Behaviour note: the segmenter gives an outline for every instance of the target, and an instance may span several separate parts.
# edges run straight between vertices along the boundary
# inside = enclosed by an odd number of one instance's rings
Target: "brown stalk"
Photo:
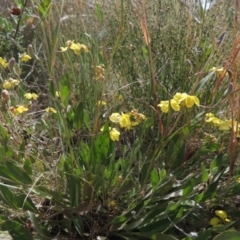
[[[237,132],[235,132],[234,120],[235,106],[236,93],[234,91],[231,97],[231,111],[232,123],[230,145],[230,159],[229,174],[228,181],[230,181],[232,174],[233,176],[234,169],[234,165],[236,160],[237,154]],[[233,65],[233,73],[232,78],[233,86],[234,90],[236,88],[237,70],[236,59],[240,50],[240,36],[237,36],[238,20],[237,9],[237,5],[236,0],[234,0],[235,17],[234,18],[234,41],[232,53],[233,57],[232,61]],[[240,111],[239,107],[240,101],[239,95],[238,97],[238,111],[237,116],[238,114],[237,122],[239,119]],[[236,129],[238,129],[238,125],[237,123]]]
[[[151,78],[153,89],[153,93],[155,105],[155,108],[157,109],[158,125],[160,134],[162,137],[164,129],[161,117],[160,109],[156,106],[158,105],[158,100],[156,86],[155,72],[153,64],[152,52],[151,47],[151,41],[147,26],[146,13],[145,5],[145,1],[143,0],[142,1],[142,7],[143,17],[141,14],[139,10],[133,2],[131,3],[134,5],[135,11],[139,21],[144,37],[145,42],[148,48],[149,54],[149,64],[151,72]]]

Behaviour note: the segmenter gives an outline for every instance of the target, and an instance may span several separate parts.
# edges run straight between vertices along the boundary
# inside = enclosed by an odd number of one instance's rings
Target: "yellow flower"
[[[33,93],[25,93],[24,96],[26,99],[31,100],[29,99],[37,100],[38,96],[37,94]]]
[[[80,51],[83,50],[86,52],[88,52],[89,51],[87,47],[86,46],[86,45],[78,43],[74,43],[74,41],[67,40],[69,41],[67,41],[67,45],[66,47],[62,47],[60,48],[62,52],[69,50],[67,49],[72,49],[76,55],[80,55]]]
[[[103,67],[99,65],[100,66],[96,66],[95,73],[95,80],[104,80],[104,75],[103,77],[104,72],[104,68]]]
[[[219,130],[223,131],[227,131],[231,129],[231,123],[224,121],[220,120],[219,126]]]
[[[240,183],[240,178],[239,176],[236,180],[237,183]]]
[[[48,113],[52,112],[53,113],[57,113],[57,112],[54,108],[50,107],[49,107],[44,110]]]
[[[130,116],[129,114],[121,114],[121,116],[119,120],[120,127],[122,128],[131,129],[131,125]]]
[[[65,47],[60,47],[61,51],[64,52],[68,50],[72,43],[74,43],[74,41],[72,41],[68,40],[66,43],[67,46]]]
[[[1,57],[0,58],[0,65],[4,68],[6,68],[8,65],[7,61]]]
[[[106,104],[106,102],[104,101],[98,101],[98,106],[105,106]]]
[[[217,216],[221,219],[223,220],[227,218],[227,214],[226,211],[220,210],[216,210],[215,212],[216,216]]]
[[[216,71],[217,68],[215,67],[213,67],[208,71],[212,72]]]
[[[69,49],[68,45],[67,47],[60,47],[61,51],[64,52],[68,50]]]
[[[121,128],[125,128],[125,130],[129,130],[130,129],[134,126],[136,126],[144,120],[147,118],[143,115],[144,114],[138,113],[139,112],[135,109],[128,113],[123,114],[125,113],[118,114],[120,113],[112,113],[110,117],[109,115],[110,122],[111,121],[120,125]]]
[[[20,83],[20,81],[12,78],[8,78],[10,79],[4,81],[3,86],[3,88],[9,90],[14,88],[14,87],[19,85]]]
[[[211,118],[209,117],[214,117],[214,114],[210,112],[211,113],[206,113],[206,115],[204,116]]]
[[[198,106],[200,105],[200,103],[199,99],[195,96],[187,95],[185,99],[185,103],[187,107],[188,108],[194,107],[193,106],[194,104]]]
[[[205,137],[206,135],[206,140],[210,140],[212,142],[217,142],[217,138],[213,135],[212,134],[204,133]]]
[[[213,217],[212,219],[211,217],[210,224],[210,225],[214,226],[218,225],[221,221],[218,217]]]
[[[110,129],[109,135],[111,140],[114,141],[119,141],[120,133],[116,128],[111,128],[113,129]]]
[[[146,119],[146,116],[140,113],[135,109],[133,109],[129,114],[133,117],[136,122],[132,122],[132,126],[135,126],[142,122],[142,121]]]
[[[55,94],[57,97],[60,97],[60,92],[58,91],[56,91]]]
[[[219,68],[213,67],[208,71],[212,72],[216,72],[218,74],[216,75],[221,75],[221,74],[226,72],[225,76],[228,76],[228,72],[227,74],[226,69],[225,71],[223,67]]]
[[[162,112],[164,113],[168,113],[169,109],[169,101],[161,101],[160,104],[156,105],[159,107],[160,107]]]
[[[110,201],[110,206],[113,207],[117,206],[116,205],[116,202],[113,200]]]
[[[121,117],[122,116],[118,113],[112,113],[110,117],[109,115],[110,122],[111,121],[115,123],[119,123],[119,121]]]
[[[9,108],[10,112],[15,116],[20,114],[24,112],[27,112],[28,111],[28,107],[27,107],[23,105],[15,105],[17,106],[13,106]]]
[[[181,93],[177,92],[173,97],[174,98],[170,100],[170,104],[173,110],[175,111],[179,111],[181,106],[185,106],[188,108],[190,108],[194,106],[194,104],[198,106],[200,105],[200,101],[199,101],[198,97],[189,95],[185,93]],[[162,101],[156,106],[160,107],[162,112],[167,113],[169,110],[169,101]]]
[[[209,123],[212,122],[214,125],[219,126],[222,121],[222,120],[216,117],[215,117],[213,113],[208,113],[205,115],[206,117],[205,121]]]
[[[24,62],[28,62],[31,58],[28,54],[25,53],[21,55],[21,60]]]
[[[178,102],[179,105],[183,100],[185,100],[188,95],[185,93],[181,93],[177,92],[173,97],[173,99],[177,102]]]
[[[172,110],[179,111],[180,110],[180,106],[178,102],[179,101],[174,100],[176,99],[171,99],[170,101],[171,107],[174,109]]]

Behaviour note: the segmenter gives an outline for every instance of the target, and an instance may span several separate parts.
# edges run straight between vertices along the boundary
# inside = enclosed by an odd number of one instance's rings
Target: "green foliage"
[[[44,19],[45,18],[49,15],[51,3],[53,1],[49,0],[42,0],[39,6],[38,7],[40,17]]]
[[[239,129],[234,121],[220,120],[221,115],[235,117],[233,93],[223,96],[229,81],[233,82],[234,69],[228,69],[222,83],[216,88],[224,71],[221,67],[221,61],[227,59],[231,47],[226,42],[218,46],[213,37],[218,34],[214,16],[214,7],[207,12],[201,4],[185,6],[181,1],[157,1],[153,4],[146,1],[141,8],[132,1],[122,1],[107,5],[106,1],[95,3],[63,2],[59,5],[49,0],[36,1],[35,8],[26,7],[26,1],[14,0],[21,9],[21,14],[6,18],[0,17],[0,27],[5,30],[0,34],[0,61],[2,86],[0,137],[0,230],[9,231],[13,239],[51,239],[57,236],[90,239],[101,237],[109,239],[236,239],[240,230],[236,224],[239,214],[234,202],[239,192],[239,169],[234,168],[237,157],[237,144]],[[29,45],[24,41],[26,21],[34,17],[34,38]],[[227,218],[221,220],[222,226],[210,226],[210,219],[216,216],[215,210],[227,211]],[[218,24],[225,24],[229,7],[226,2],[221,7],[223,15]],[[207,122],[205,114],[211,112],[218,114],[219,119]],[[69,4],[74,11],[69,13],[65,4]],[[231,114],[227,104],[231,96]],[[221,124],[228,129],[221,133]],[[37,93],[37,100],[33,98],[33,93]],[[30,93],[30,99],[26,98],[26,93]]]

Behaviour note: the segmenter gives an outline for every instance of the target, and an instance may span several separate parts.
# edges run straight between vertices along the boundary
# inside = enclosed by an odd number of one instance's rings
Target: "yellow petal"
[[[23,95],[25,96],[24,97],[29,100],[32,98],[32,94],[31,93],[27,93]]]
[[[17,107],[17,111],[18,113],[22,113],[28,111],[28,108],[25,106],[21,106],[23,105]]]
[[[229,122],[221,121],[219,125],[219,130],[223,131],[227,131],[230,130],[231,126],[231,124],[227,123]]]
[[[180,110],[180,106],[178,102],[174,99],[171,99],[170,102],[171,106],[175,111],[179,111]]]
[[[161,101],[160,104],[156,105],[159,107],[160,107],[162,112],[164,113],[168,113],[169,109],[169,101]]]
[[[49,107],[44,110],[48,113],[53,112],[53,113],[57,113],[57,112],[54,108],[50,107]]]
[[[218,217],[213,217],[212,219],[211,217],[210,224],[210,225],[214,226],[218,225],[221,221]]]
[[[37,100],[38,96],[37,94],[33,93],[32,94],[32,98],[33,100]]]
[[[34,93],[27,93],[23,95],[25,96],[24,97],[29,100],[31,99],[36,100],[38,97],[38,95]]]
[[[13,87],[11,83],[11,82],[8,81],[4,81],[3,86],[3,88],[9,90],[13,88]]]
[[[129,129],[131,128],[131,124],[130,117],[128,114],[122,114],[119,120],[120,127],[123,128]]]
[[[215,67],[213,67],[208,71],[213,72],[217,70],[217,68]]]
[[[21,55],[21,60],[24,62],[28,62],[31,58],[28,54],[25,53]]]
[[[105,106],[106,104],[106,102],[104,101],[98,101],[98,106]]]
[[[61,51],[63,52],[67,51],[69,47],[60,47]]]
[[[121,115],[118,113],[112,113],[110,117],[109,115],[110,122],[111,121],[115,123],[119,123],[119,122]]]
[[[82,44],[80,44],[80,49],[82,49],[86,52],[88,52],[89,51],[86,45]]]
[[[206,113],[205,117],[206,116],[207,117],[214,117],[214,114],[210,112],[211,113]]]
[[[194,107],[193,106],[195,102],[194,98],[193,97],[188,95],[185,100],[185,103],[187,107],[188,108]]]
[[[6,68],[8,65],[7,61],[1,57],[0,58],[0,66],[1,64],[3,68]]]
[[[224,221],[226,223],[230,223],[232,221],[228,218],[225,218]]]
[[[194,100],[195,106],[196,104],[199,108],[200,102],[200,101],[198,97],[194,96],[192,96]]]
[[[217,210],[215,211],[216,217],[217,215],[220,219],[225,220],[223,219],[227,218],[227,214],[226,211],[221,210]]]
[[[109,135],[112,141],[119,141],[120,132],[115,128],[112,128],[109,133]]]
[[[185,93],[181,93],[177,92],[173,97],[173,99],[177,101],[179,104],[184,100],[185,100],[185,99],[188,95]]]

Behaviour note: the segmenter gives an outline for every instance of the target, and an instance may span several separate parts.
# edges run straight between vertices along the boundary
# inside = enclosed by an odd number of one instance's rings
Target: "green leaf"
[[[91,151],[88,145],[83,141],[81,141],[79,145],[79,165],[80,165],[84,166],[87,171],[91,166],[88,165],[90,165]]]
[[[182,217],[184,212],[184,208],[182,207],[181,207],[176,216],[174,222],[180,221]]]
[[[204,195],[203,191],[202,193],[199,194],[195,196],[195,200],[197,203],[201,202],[202,199]]]
[[[210,167],[210,171],[212,172],[214,168],[220,168],[222,164],[223,158],[223,154],[222,153],[218,155],[211,164]]]
[[[93,151],[94,155],[92,164],[96,165],[97,164],[107,164],[109,160],[107,157],[108,156],[108,152],[110,141],[109,134],[106,134],[106,132],[104,132],[98,136],[95,140],[94,142],[94,146]]]
[[[14,179],[15,179],[19,182],[25,184],[32,184],[32,180],[30,176],[20,168],[11,162],[6,162],[6,166],[9,172],[11,172],[11,176],[14,176],[13,180]]]
[[[28,229],[23,225],[22,225],[15,221],[9,221],[11,220],[7,221],[6,221],[0,224],[1,228],[2,228],[9,231],[10,234],[13,239],[14,240],[33,240],[33,237]]]
[[[26,173],[20,168],[13,164],[14,163],[7,162],[5,165],[7,166],[1,166],[0,169],[0,176],[5,177],[3,178],[9,179],[13,181],[17,184],[31,184],[32,182],[31,176],[30,178],[27,173]]]
[[[78,130],[81,129],[82,125],[83,127],[84,116],[84,112],[83,108],[84,106],[82,102],[80,102],[77,107],[74,114],[74,125]]]
[[[133,188],[135,184],[134,183],[131,179],[125,181],[124,182],[121,186],[117,191],[115,195],[115,198],[117,198],[121,196],[123,194],[127,192]]]
[[[24,162],[23,168],[27,174],[31,176],[32,174],[32,163],[30,159],[28,158],[26,158]]]
[[[194,178],[193,178],[189,179],[189,180],[186,186],[183,190],[183,196],[185,196],[189,195],[192,191],[195,185],[195,181]]]
[[[29,211],[28,212],[29,217],[33,224],[36,230],[36,231],[41,238],[41,239],[48,240],[53,239],[51,238],[50,238],[47,230],[42,223],[40,223],[38,219],[35,215],[35,214]]]
[[[205,167],[204,163],[201,163],[202,177],[201,182],[204,183],[208,181],[208,173]]]
[[[151,173],[151,180],[152,188],[155,189],[159,182],[159,180],[158,173],[156,169],[154,169]]]
[[[95,8],[97,17],[100,23],[101,22],[103,21],[103,13],[101,7],[99,3],[96,3],[96,7]]]
[[[72,220],[76,229],[83,240],[85,239],[83,233],[83,222],[80,217],[81,216],[75,215],[77,216],[74,216]]]
[[[167,211],[167,212],[176,210],[178,206],[178,204],[174,202],[170,201],[168,204],[166,211]]]
[[[83,116],[84,114],[83,121],[83,122],[89,131],[91,131],[90,122],[90,120],[89,116],[85,110],[83,110]]]
[[[140,232],[142,233],[134,233],[133,236],[135,236],[135,239],[139,239],[152,240],[178,240],[178,239],[170,235],[158,233]],[[131,239],[133,239],[132,237]]]
[[[161,169],[160,172],[160,182],[162,182],[166,177],[166,170],[165,169]]]
[[[197,240],[206,240],[210,238],[212,233],[212,230],[210,229],[200,232],[198,232],[198,236],[194,239]]]
[[[216,190],[218,185],[218,181],[214,181],[216,182],[211,183],[208,187],[206,191],[205,190],[204,195],[201,201],[204,201],[214,198],[215,194],[216,194]]]
[[[48,15],[50,11],[51,4],[51,0],[42,0],[39,6],[38,7],[39,13],[41,18],[46,18]]]
[[[62,76],[59,83],[60,98],[64,106],[67,107],[69,103],[70,93],[70,83],[69,76],[70,75],[66,74]]]
[[[202,89],[208,81],[212,79],[212,78],[215,74],[215,72],[211,72],[201,80],[198,84],[195,90],[196,93],[201,90],[202,90]]]
[[[35,205],[30,198],[23,194],[16,196],[16,200],[18,208],[21,208],[26,211],[29,211],[37,213],[38,211]]]
[[[1,185],[0,186],[0,197],[1,201],[7,205],[9,207],[14,209],[18,209],[16,197],[15,196],[9,188],[5,186]]]
[[[226,231],[216,236],[213,240],[239,240],[240,238],[240,232],[234,231]]]

